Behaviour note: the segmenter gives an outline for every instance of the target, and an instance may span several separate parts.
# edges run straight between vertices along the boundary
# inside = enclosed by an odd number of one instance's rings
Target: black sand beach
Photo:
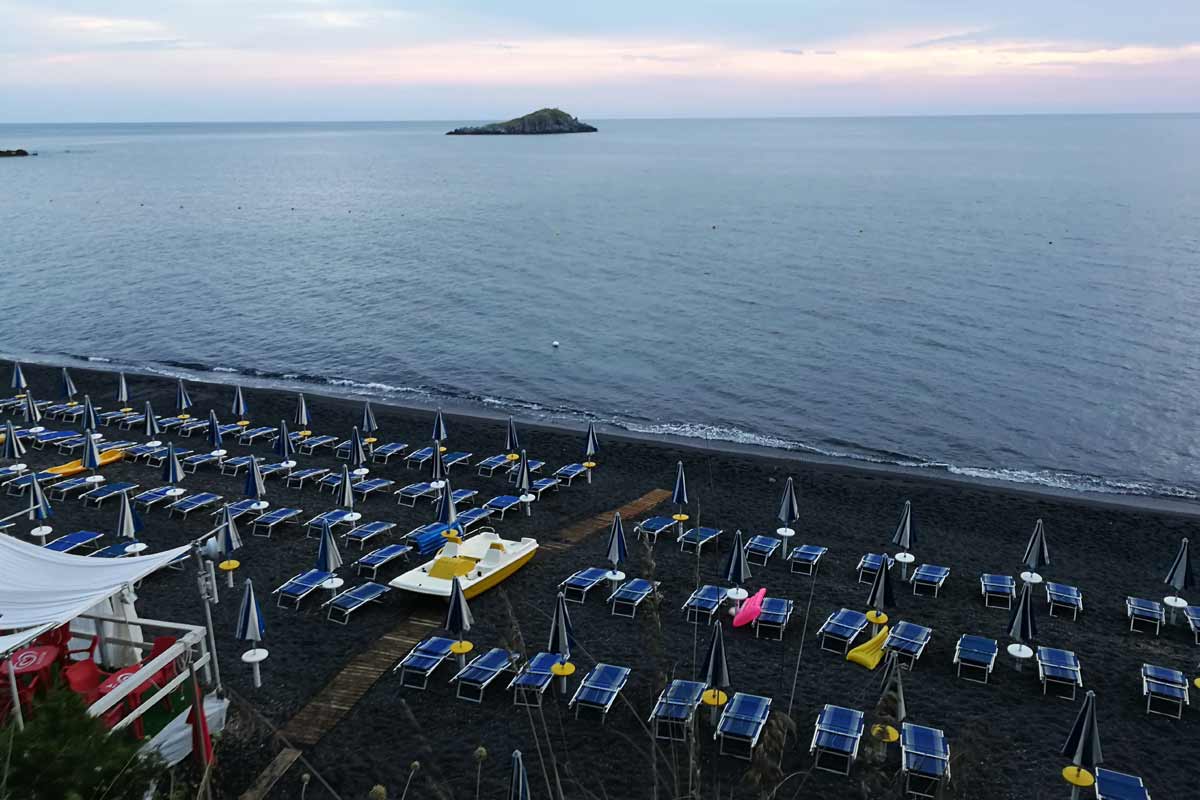
[[[915,597],[900,583],[891,617],[933,627],[934,639],[904,683],[909,721],[945,729],[952,750],[954,778],[947,796],[967,798],[1067,797],[1069,790],[1058,773],[1069,761],[1058,754],[1080,703],[1044,697],[1033,669],[1016,673],[1003,655],[988,686],[956,680],[952,656],[960,633],[982,634],[1006,643],[1007,611],[983,608],[978,581],[982,572],[1015,574],[1035,519],[1044,519],[1052,561],[1044,576],[1081,587],[1086,608],[1077,621],[1047,615],[1043,592],[1037,593],[1038,644],[1075,650],[1081,660],[1084,688],[1096,691],[1106,767],[1141,775],[1154,798],[1200,797],[1195,711],[1179,721],[1145,714],[1139,674],[1143,661],[1194,673],[1198,649],[1185,625],[1167,626],[1160,637],[1127,632],[1125,595],[1158,599],[1171,592],[1161,582],[1183,536],[1194,537],[1197,519],[1189,514],[857,468],[804,462],[771,454],[709,450],[603,435],[595,480],[546,494],[528,517],[513,512],[494,526],[505,538],[533,537],[550,546],[513,578],[470,602],[476,625],[469,637],[480,648],[524,644],[529,655],[545,646],[557,583],[579,568],[604,564],[604,531],[564,545],[562,530],[672,484],[676,460],[686,463],[694,521],[726,530],[719,552],[705,551],[698,563],[700,581],[718,583],[734,532],[771,533],[784,479],[796,477],[802,515],[795,541],[829,547],[816,579],[790,574],[782,559],[755,569],[750,587],[796,600],[796,610],[783,642],[756,640],[748,629],[724,630],[734,689],[773,697],[777,714],[787,714],[794,678],[793,729],[780,767],[716,756],[707,719],[700,723],[700,797],[759,797],[786,776],[775,797],[862,797],[861,770],[846,778],[812,770],[808,747],[816,714],[826,702],[871,711],[878,697],[878,675],[819,648],[814,631],[841,606],[864,610],[868,586],[858,584],[854,568],[862,554],[886,549],[905,499],[913,504],[917,561],[949,566],[952,573],[939,598]],[[317,774],[306,796],[358,798],[379,783],[399,798],[414,760],[422,762],[408,797],[476,797],[476,747],[486,747],[479,797],[503,796],[511,750],[523,750],[536,798],[549,798],[543,765],[556,758],[566,798],[665,798],[687,795],[687,751],[663,744],[655,769],[645,721],[667,677],[693,678],[710,632],[686,623],[679,609],[696,583],[697,561],[664,536],[652,553],[633,540],[634,519],[626,519],[631,558],[625,573],[662,581],[659,631],[650,612],[631,620],[610,616],[600,589],[570,610],[579,644],[577,680],[596,660],[633,667],[629,683],[606,723],[573,718],[564,701],[548,699],[543,716],[515,707],[498,681],[479,706],[455,700],[447,664],[424,693],[403,688],[389,671],[304,756]],[[440,607],[393,592],[378,606],[359,611],[346,627],[327,622],[313,597],[299,611],[276,609],[269,591],[313,563],[318,542],[290,526],[269,539],[252,537],[245,525],[237,590],[224,589],[214,613],[224,681],[274,727],[283,728],[352,659],[413,614],[437,617]],[[235,715],[218,753],[221,796],[238,797],[281,748],[266,726],[235,702]],[[201,623],[203,615],[191,570],[154,575],[139,590],[141,614],[147,617]],[[251,577],[267,617],[264,687],[254,690],[233,634],[241,581]],[[521,425],[524,446],[550,470],[582,457],[584,434]],[[504,424],[476,417],[449,416],[449,445],[481,458],[501,451]],[[380,440],[425,445],[431,426],[430,412],[376,405]],[[212,518],[199,512],[179,523],[160,509],[144,514],[153,550],[187,542],[208,531]],[[314,432],[347,435],[360,416],[361,402],[308,395]],[[367,499],[363,518],[396,521],[399,534],[433,519],[433,506],[398,507],[389,492]],[[117,509],[85,510],[76,500],[55,503],[55,531],[112,530]],[[248,389],[252,421],[273,426],[293,415],[294,395]],[[293,490],[270,478],[267,499],[314,515],[335,505],[328,493]],[[160,415],[173,408],[174,383],[165,379],[130,375],[131,406],[151,399]],[[240,499],[244,480],[207,469],[186,477],[183,487]],[[196,416],[213,409],[228,422],[231,387],[189,383]],[[113,408],[114,375],[73,369],[76,384],[99,405]],[[480,500],[508,492],[509,483],[459,467],[451,475],[455,488],[478,488]],[[103,471],[109,481],[132,480],[147,488],[160,484],[156,469],[122,462]],[[32,365],[25,370],[35,397],[57,396],[57,371]],[[419,476],[395,459],[371,470],[402,485]],[[304,765],[296,764],[269,797],[297,797]],[[70,460],[49,449],[28,453],[30,466],[44,467]],[[303,465],[341,467],[327,450],[298,460]],[[14,513],[26,500],[3,495],[0,515]],[[181,447],[206,447],[198,436],[176,441]],[[343,548],[346,578],[357,551]],[[384,583],[404,568],[380,571]],[[885,770],[894,777],[896,752]]]

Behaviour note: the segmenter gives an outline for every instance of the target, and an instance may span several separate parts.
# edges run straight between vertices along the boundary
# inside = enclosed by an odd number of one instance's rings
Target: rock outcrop
[[[527,115],[506,121],[477,127],[464,127],[449,131],[446,135],[535,135],[597,132],[596,128],[581,121],[558,108],[545,108]]]

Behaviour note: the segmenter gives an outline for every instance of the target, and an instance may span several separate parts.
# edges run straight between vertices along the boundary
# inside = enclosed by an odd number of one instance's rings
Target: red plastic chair
[[[177,638],[170,636],[155,637],[150,653],[144,662],[152,661],[177,642]],[[152,680],[157,687],[164,686],[179,674],[174,659],[155,674]],[[172,698],[168,695],[166,699],[168,709],[173,710]]]
[[[110,675],[102,671],[93,660],[75,662],[65,668],[62,673],[70,689],[81,696],[89,706],[100,698],[99,687]]]
[[[100,640],[98,635],[94,635],[85,647],[73,649],[69,648],[69,642],[71,637],[68,631],[68,644],[64,645],[66,654],[65,659],[69,661],[78,661],[82,659],[72,658],[77,655],[82,655],[84,660],[89,660],[94,662],[98,661],[98,656]]]

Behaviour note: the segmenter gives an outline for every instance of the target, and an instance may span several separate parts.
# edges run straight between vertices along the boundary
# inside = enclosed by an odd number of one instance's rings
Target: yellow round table
[[[474,647],[473,643],[463,640],[465,641],[459,641],[452,644],[450,649],[453,654],[458,655],[464,655],[472,651]]]
[[[240,567],[240,562],[230,558],[229,560],[223,561],[218,564],[218,568],[224,571],[231,571]]]
[[[1094,784],[1095,780],[1093,775],[1088,771],[1082,768],[1072,765],[1062,769],[1062,777],[1069,783],[1074,786],[1086,788]]]
[[[240,420],[234,423],[240,427],[247,427],[251,424],[249,420]]]
[[[688,520],[689,516],[683,513],[677,513],[672,516],[672,519],[678,522],[684,522]]]
[[[576,666],[570,662],[562,662],[551,666],[551,673],[559,677],[568,677],[576,672]]]
[[[873,738],[886,743],[891,743],[897,741],[900,736],[899,730],[889,725],[880,725],[878,724],[871,727],[871,734]]]
[[[515,461],[520,459],[520,455],[515,453],[510,453],[506,455],[506,460],[511,461]]]
[[[181,419],[186,420],[191,418],[191,415],[186,413],[181,413],[177,415],[179,419]]]
[[[122,412],[123,413],[129,413],[133,411],[134,410],[130,407],[125,407],[118,410]]]
[[[298,435],[303,438],[306,438],[312,435],[312,432],[309,430],[298,431]]]
[[[443,453],[447,451],[447,447],[443,446],[439,446],[438,450]]]
[[[368,437],[363,440],[364,444],[368,444],[369,445],[373,444],[378,441],[376,437]]]
[[[582,463],[582,466],[586,469],[594,469],[597,465],[597,463],[593,461],[587,461]]]
[[[725,705],[728,701],[728,697],[726,693],[718,689],[708,689],[701,695],[701,701],[706,705],[713,707],[719,707]]]
[[[872,609],[865,614],[866,618],[872,625],[883,625],[887,623],[889,619],[887,614]]]

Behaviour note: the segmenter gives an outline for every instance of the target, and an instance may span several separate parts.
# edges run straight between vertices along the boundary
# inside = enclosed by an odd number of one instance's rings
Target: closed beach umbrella
[[[1164,581],[1174,588],[1178,593],[1190,588],[1194,584],[1190,561],[1189,542],[1188,538],[1182,538],[1180,548]]]
[[[129,498],[128,492],[121,492],[120,497],[116,527],[116,536],[135,540],[137,534],[144,529],[144,523],[133,507]]]
[[[341,480],[338,486],[339,506],[350,511],[354,506],[354,496],[352,478],[348,465],[343,465]]]
[[[912,524],[911,502],[906,499],[900,520],[891,540],[891,542],[905,552],[911,551],[914,539]]]
[[[1010,615],[1008,633],[1013,640],[1019,643],[1027,643],[1033,641],[1037,636],[1037,629],[1035,619],[1033,615],[1033,602],[1031,588],[1031,584],[1025,582],[1022,586],[1020,593]]]
[[[1088,690],[1069,734],[1061,750],[1061,755],[1071,758],[1073,766],[1083,769],[1092,770],[1103,762],[1103,757],[1096,715],[1095,691]]]
[[[885,560],[877,571],[871,586],[867,602],[868,607],[881,612],[886,608],[891,608],[895,606],[895,599],[892,584],[890,578],[890,571]]]
[[[745,556],[742,531],[737,530],[734,537],[732,551],[724,574],[727,582],[739,588],[751,579],[751,572]]]
[[[42,416],[39,407],[31,392],[27,389],[25,393],[23,415],[25,422],[30,425],[35,425],[42,420]]]
[[[563,664],[571,659],[571,649],[574,643],[573,627],[567,607],[564,594],[560,591],[557,595],[554,613],[547,647],[547,651],[559,655]]]
[[[249,466],[244,486],[244,496],[248,499],[259,500],[266,496],[265,482],[257,458],[252,457]]]
[[[220,424],[214,410],[210,410],[208,417],[208,443],[213,450],[218,450],[222,449],[223,439],[220,429]]]
[[[520,498],[532,497],[531,492],[531,480],[528,460],[526,451],[522,450],[516,477],[514,490]],[[532,502],[523,502],[527,516],[531,513]]]
[[[439,444],[448,438],[448,433],[442,411],[439,408],[436,412],[433,428],[432,439]]]
[[[186,388],[183,379],[178,379],[177,384],[175,408],[177,413],[183,413],[192,406],[192,402]]]
[[[118,373],[118,382],[116,395],[115,399],[117,403],[124,405],[129,402],[129,393],[125,374],[123,371]]]
[[[778,518],[784,528],[789,529],[798,521],[800,514],[793,478],[788,476],[782,495]]]
[[[146,401],[144,408],[144,433],[149,439],[159,435],[161,431],[157,418],[154,412],[150,401]]]
[[[168,452],[164,461],[162,473],[162,481],[172,486],[182,481],[184,475],[183,470],[175,449],[173,442],[168,444]]]
[[[705,682],[706,687],[710,689],[723,690],[728,688],[731,684],[728,665],[723,640],[723,623],[719,618],[712,627],[713,629],[707,654]]]
[[[505,453],[514,454],[520,450],[520,444],[518,434],[513,417],[509,415],[505,443]]]
[[[62,398],[68,401],[72,401],[77,393],[75,385],[66,367],[61,369],[61,378],[60,385]]]
[[[290,461],[295,450],[286,421],[280,419],[279,428],[279,434],[274,443],[273,452],[279,457],[282,462]]]
[[[358,428],[354,427],[352,430],[350,449],[348,456],[348,462],[351,468],[357,469],[363,466],[367,460],[363,445],[363,440]]]
[[[343,561],[336,543],[332,528],[329,524],[325,524],[322,529],[315,568],[321,571],[333,573],[342,566]]]
[[[433,451],[431,461],[431,481],[435,486],[439,486],[445,482],[446,476],[445,463],[438,443],[434,442],[432,449]]]
[[[245,400],[243,391],[241,385],[235,385],[231,408],[231,412],[235,420],[242,420],[247,418],[248,412],[248,406]]]
[[[459,579],[456,575],[452,580],[451,592],[443,627],[447,632],[461,642],[464,637],[470,630],[474,621]]]
[[[360,424],[360,428],[363,433],[369,435],[379,430],[379,426],[377,423],[373,410],[369,401],[365,400]]]
[[[683,462],[681,461],[677,463],[677,471],[672,498],[672,503],[681,509],[688,504],[688,500],[686,479]]]
[[[96,440],[89,434],[85,434],[83,450],[81,460],[81,467],[89,470],[94,474],[101,464],[99,450]]]
[[[593,461],[599,450],[598,439],[594,423],[589,423],[587,431],[585,449],[585,461]]]
[[[882,693],[876,708],[877,715],[885,716],[896,723],[902,723],[906,718],[906,708],[899,657],[895,651],[889,651],[886,658],[881,679]]]
[[[447,526],[454,526],[457,519],[457,514],[456,505],[453,498],[453,491],[450,485],[449,480],[445,484],[444,489],[437,502],[436,515],[437,513],[436,521]]]
[[[619,511],[614,515],[608,538],[607,551],[607,558],[615,571],[619,564],[623,563],[627,557],[627,546],[620,515]]]
[[[515,749],[512,754],[512,770],[508,800],[531,800],[531,792],[529,782],[521,751]]]
[[[1038,519],[1033,532],[1027,545],[1023,559],[1023,564],[1032,572],[1036,573],[1043,567],[1050,563],[1047,543],[1045,537],[1042,519]]]
[[[87,432],[95,432],[99,426],[95,410],[89,395],[84,395],[84,408],[82,416],[82,427]]]
[[[226,558],[243,545],[232,511],[227,503],[222,511],[222,521],[217,531],[216,537],[217,553],[221,556]]]
[[[265,634],[265,625],[262,614],[254,593],[251,579],[247,578],[239,612],[235,636],[238,639],[257,643],[262,641]]]
[[[13,423],[10,420],[5,423],[5,438],[2,450],[0,450],[0,458],[16,461],[24,455],[25,451],[24,446],[18,437]]]
[[[50,503],[44,492],[36,472],[30,485],[30,499],[28,509],[28,519],[32,521],[43,521],[48,519],[54,514]]]
[[[309,412],[305,397],[303,393],[298,393],[296,409],[294,419],[295,424],[302,430],[308,429],[311,424],[311,416]]]
[[[13,361],[12,366],[12,373],[10,387],[19,391],[24,391],[28,385],[24,375],[20,362]]]

